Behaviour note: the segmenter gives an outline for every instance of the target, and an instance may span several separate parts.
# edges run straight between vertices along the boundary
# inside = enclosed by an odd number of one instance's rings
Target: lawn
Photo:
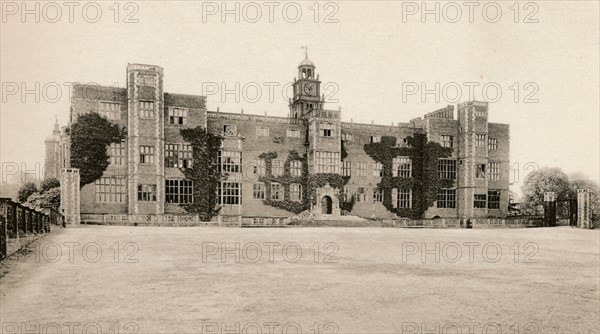
[[[8,273],[0,279],[2,332],[70,333],[154,333],[297,333],[469,333],[566,333],[600,333],[599,256],[599,232],[565,227],[551,228],[491,230],[360,228],[176,228],[87,226],[57,231],[46,237],[25,257],[10,264]]]

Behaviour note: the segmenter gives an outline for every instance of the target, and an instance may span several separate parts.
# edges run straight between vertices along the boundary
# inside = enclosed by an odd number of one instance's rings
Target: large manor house
[[[217,158],[220,171],[228,174],[218,185],[216,205],[220,207],[220,214],[250,217],[289,217],[298,214],[272,203],[278,201],[311,203],[306,208],[317,215],[348,215],[364,217],[389,218],[397,216],[398,212],[389,208],[410,209],[418,200],[414,186],[391,188],[391,203],[384,205],[384,192],[380,186],[385,167],[366,153],[365,147],[394,137],[397,148],[410,146],[410,138],[418,135],[451,150],[451,154],[436,162],[439,179],[450,180],[449,186],[437,188],[437,196],[424,212],[422,218],[438,218],[504,217],[507,213],[509,192],[509,125],[488,122],[489,111],[487,102],[471,101],[445,107],[404,123],[392,125],[364,124],[342,121],[341,110],[326,110],[314,63],[307,57],[299,64],[287,117],[207,111],[205,96],[167,93],[163,91],[163,68],[154,65],[128,64],[126,71],[126,88],[102,87],[96,85],[74,84],[69,123],[74,124],[81,114],[97,113],[127,129],[126,139],[107,148],[110,164],[100,179],[80,189],[80,209],[82,214],[122,214],[137,215],[186,214],[183,204],[194,202],[193,182],[184,177],[183,168],[190,168],[193,161],[192,145],[184,141],[180,129],[201,127],[222,138]],[[56,125],[54,131],[46,140],[46,177],[58,177],[61,168],[70,168],[70,142],[68,127],[60,128]],[[343,186],[320,185],[314,192],[307,192],[305,183],[295,181],[304,174],[340,174],[346,181]],[[409,156],[395,156],[393,160],[391,173],[394,178],[416,179],[417,163]],[[263,182],[267,172],[275,176],[289,175],[288,182]],[[352,206],[345,209],[341,204],[352,200]],[[301,159],[288,159],[292,154],[305,157]],[[264,157],[271,153],[269,161]]]

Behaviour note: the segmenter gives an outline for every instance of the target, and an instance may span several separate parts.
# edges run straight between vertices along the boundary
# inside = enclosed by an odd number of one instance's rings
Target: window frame
[[[449,209],[455,209],[457,204],[456,189],[452,188],[439,188],[438,191],[436,201],[436,208]]]
[[[498,149],[498,139],[496,138],[489,138],[488,136],[488,151],[497,151]]]
[[[284,199],[283,189],[281,184],[277,182],[272,182],[270,186],[270,200],[272,200],[279,201]]]
[[[219,150],[217,156],[218,172],[236,173],[240,173],[242,164],[242,151],[226,150]]]
[[[475,146],[478,147],[486,147],[487,141],[487,134],[485,133],[476,133],[475,136]]]
[[[285,164],[284,160],[278,159],[275,159],[271,160],[271,172],[272,176],[283,176],[284,174],[284,164]]]
[[[396,208],[408,209],[412,208],[412,189],[410,188],[396,188]]]
[[[399,156],[393,159],[393,167],[392,172],[394,177],[412,178],[412,158],[408,156]]]
[[[290,200],[292,201],[299,202],[303,200],[302,191],[302,185],[298,183],[291,183],[290,186]]]
[[[487,209],[487,194],[474,194],[473,197],[473,208],[476,209]]]
[[[165,204],[189,204],[193,203],[193,181],[185,179],[165,179]]]
[[[368,191],[367,187],[362,186],[358,186],[357,188],[356,186],[355,196],[356,202],[368,202],[368,198],[367,193],[368,195]]]
[[[192,144],[188,143],[165,143],[164,153],[164,157],[165,161],[164,164],[165,168],[193,168],[193,148]]]
[[[138,74],[138,85],[144,86],[148,86],[155,87],[156,85],[155,76],[146,74]],[[148,79],[152,80],[151,81],[151,83],[148,83]]]
[[[155,147],[150,145],[140,145],[139,148],[139,163],[141,164],[150,165],[155,163]],[[146,151],[147,148],[147,153]]]
[[[339,173],[340,157],[340,152],[328,151],[315,151],[314,162],[315,160],[315,166],[318,173]]]
[[[189,116],[189,109],[187,108],[175,107],[169,107],[168,110],[168,119],[169,125],[173,125],[180,126],[187,125],[187,123]],[[174,122],[178,120],[182,122]]]
[[[354,141],[354,137],[352,133],[342,132],[342,140],[352,142]]]
[[[352,169],[352,165],[351,161],[341,161],[341,172],[342,176],[346,176],[350,177],[352,173],[351,171]]]
[[[487,164],[482,164],[478,163],[475,167],[475,178],[478,179],[486,179],[487,175],[486,168],[487,170]]]
[[[270,133],[270,128],[259,125],[257,125],[255,129],[257,138],[258,137],[269,137]]]
[[[450,135],[441,135],[441,146],[447,148],[453,148],[454,136]]]
[[[156,105],[155,101],[151,100],[139,100],[139,118],[146,119],[155,119],[156,115]],[[144,106],[151,104],[152,108],[147,108]]]
[[[223,181],[219,183],[218,192],[218,198],[219,204],[229,206],[233,206],[242,205],[242,183],[233,181]]]
[[[157,200],[157,185],[155,184],[138,184],[137,191],[138,196],[137,197],[138,202],[156,202]]]
[[[500,210],[501,198],[501,190],[491,189],[493,190],[488,190],[487,199],[487,208],[493,210]]]
[[[253,199],[261,200],[265,200],[266,196],[266,186],[264,182],[255,182],[257,183],[253,183]]]
[[[366,162],[357,162],[357,172],[358,176],[367,176],[368,172],[368,163]]]
[[[383,177],[383,164],[377,161],[373,163],[373,177]]]
[[[302,171],[303,167],[303,162],[300,160],[291,160],[290,163],[290,175],[294,177],[301,177],[303,173]]]
[[[486,175],[488,180],[491,181],[499,181],[501,177],[501,173],[502,163],[499,161],[488,161]]]
[[[373,202],[376,203],[383,203],[383,189],[379,188],[380,187],[377,187],[373,188]]]
[[[266,175],[266,159],[262,158],[259,158],[254,160],[254,164],[252,166],[253,169],[252,170],[254,175],[261,176]]]
[[[108,148],[109,158],[109,166],[121,166],[126,164],[126,150],[127,148],[124,140],[118,143],[111,143]]]
[[[458,171],[457,168],[457,160],[449,158],[439,158],[438,161],[438,178],[446,180],[456,180]]]
[[[126,177],[110,177],[112,176],[105,177],[103,176],[94,182],[95,188],[95,203],[125,203],[127,199]]]
[[[301,131],[298,129],[287,129],[286,132],[286,136],[289,138],[294,138],[298,139],[301,138]]]
[[[117,120],[117,121],[121,119],[121,102],[110,101],[100,100],[99,102],[98,109],[98,113],[102,116],[106,117],[109,120]],[[111,107],[106,110],[107,109],[102,107],[107,105],[109,105],[113,106],[115,110]]]

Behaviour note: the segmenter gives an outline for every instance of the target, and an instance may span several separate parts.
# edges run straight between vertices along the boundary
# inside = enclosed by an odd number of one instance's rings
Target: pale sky
[[[449,100],[454,99],[456,86],[462,87],[461,101],[468,101],[468,82],[476,82],[475,99],[482,100],[482,85],[491,86],[488,97],[494,99],[494,87],[500,87],[502,95],[497,102],[490,103],[490,121],[511,124],[511,165],[521,173],[515,189],[528,172],[526,164],[561,167],[567,172],[580,172],[597,181],[600,173],[599,114],[599,9],[597,1],[576,1],[530,2],[536,5],[525,8],[525,2],[520,3],[518,18],[512,2],[497,2],[503,12],[496,23],[486,22],[495,18],[494,6],[489,6],[487,17],[482,14],[483,1],[473,10],[473,22],[469,22],[469,8],[463,6],[461,18],[454,24],[455,9],[440,1],[440,24],[429,14],[423,23],[420,14],[403,16],[413,9],[408,3],[384,1],[355,1],[321,2],[316,24],[314,2],[297,2],[287,6],[289,16],[281,15],[286,2],[275,2],[273,22],[269,22],[269,7],[263,2],[256,2],[262,9],[262,17],[254,24],[255,8],[239,1],[241,15],[239,24],[231,14],[222,22],[220,14],[202,16],[222,2],[184,2],[142,1],[127,8],[120,2],[119,23],[115,23],[111,2],[97,2],[103,13],[96,24],[85,22],[82,6],[74,8],[73,23],[69,22],[69,8],[62,5],[62,15],[56,23],[48,23],[55,17],[55,8],[47,7],[37,23],[33,14],[23,18],[3,1],[1,35],[1,76],[3,96],[1,107],[1,162],[25,163],[30,170],[35,163],[44,161],[44,138],[51,132],[56,114],[61,125],[66,125],[69,110],[68,81],[124,86],[126,63],[145,63],[163,67],[165,92],[201,95],[202,88],[213,83],[233,91],[236,83],[249,88],[237,104],[233,93],[221,98],[219,93],[207,96],[209,110],[263,114],[286,117],[288,109],[280,88],[297,76],[297,65],[305,57],[301,45],[309,45],[309,58],[315,63],[323,85],[331,84],[323,91],[339,101],[326,104],[327,109],[342,107],[342,120],[386,124],[403,122],[453,103],[442,96],[437,102],[434,95],[409,95],[403,101],[403,87],[415,85],[434,91],[437,81]],[[33,89],[36,82],[47,86],[46,95],[41,88],[40,102],[36,104],[34,95],[6,95],[15,83]],[[137,23],[123,23],[124,16],[134,10]],[[54,82],[62,88],[62,98],[55,102]],[[269,101],[269,83],[276,83],[274,101]],[[297,6],[303,10],[298,22],[292,23]],[[523,103],[531,92],[538,103]],[[94,20],[94,8],[89,6],[87,19]],[[339,22],[324,23],[327,15],[335,12],[330,18]],[[262,95],[256,99],[256,85],[262,87]],[[539,20],[535,23],[523,23],[527,20]],[[436,2],[429,2],[431,10]]]

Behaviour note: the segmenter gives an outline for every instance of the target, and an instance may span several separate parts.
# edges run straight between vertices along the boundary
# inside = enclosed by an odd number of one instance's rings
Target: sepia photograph
[[[177,334],[600,334],[600,0],[403,1],[385,0],[211,1],[185,0],[0,1],[0,163],[0,334]]]

